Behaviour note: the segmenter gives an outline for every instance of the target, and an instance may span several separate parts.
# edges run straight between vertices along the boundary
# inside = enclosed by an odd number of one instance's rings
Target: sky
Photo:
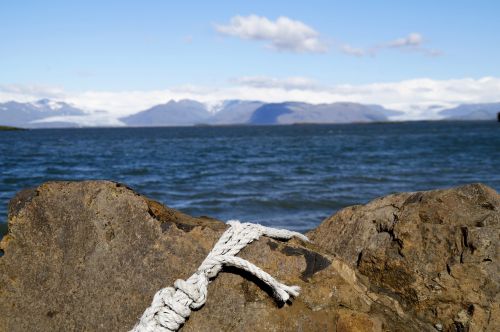
[[[192,98],[213,105],[222,99],[247,99],[269,101],[304,101],[314,103],[344,101],[381,104],[385,106],[404,110],[409,118],[418,118],[432,105],[451,106],[461,103],[500,101],[500,2],[492,0],[416,1],[235,1],[125,1],[50,1],[0,1],[0,101],[15,100],[22,101],[49,98],[66,101],[90,111],[104,110],[115,116],[130,114],[170,99]]]

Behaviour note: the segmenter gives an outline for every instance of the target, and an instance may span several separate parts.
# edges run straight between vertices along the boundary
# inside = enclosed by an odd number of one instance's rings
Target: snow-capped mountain
[[[160,126],[193,125],[201,124],[216,125],[246,124],[251,125],[275,124],[310,123],[339,123],[360,122],[387,121],[389,117],[399,112],[390,110],[378,105],[364,105],[356,103],[336,103],[315,105],[307,103],[292,102],[276,103],[265,103],[257,101],[230,100],[217,104],[216,111],[208,105],[190,100],[182,100],[178,102],[172,101],[162,105],[158,105],[146,110],[124,118],[119,119],[129,126]]]
[[[51,121],[46,121],[47,119],[56,117],[62,119],[61,117],[78,116],[84,116],[86,113],[82,110],[63,102],[60,102],[47,99],[42,99],[35,102],[23,103],[13,101],[2,103],[0,103],[0,124],[3,125],[30,128],[62,126],[69,127],[78,125],[67,121],[60,121],[56,124]]]
[[[88,112],[64,102],[46,99],[42,99],[34,102],[24,103],[12,101],[0,104],[0,125],[30,128],[115,126],[180,126],[203,125],[232,125],[236,124],[255,125],[289,124],[300,123],[344,123],[381,121],[436,120],[444,119],[459,120],[493,120],[500,111],[500,103],[472,104],[465,104],[454,107],[443,105],[426,105],[401,111],[388,109],[380,105],[376,105],[347,102],[340,102],[325,104],[312,104],[301,102],[268,103],[257,101],[235,100],[226,100],[206,103],[190,100],[170,101],[122,118],[105,111],[98,111]]]

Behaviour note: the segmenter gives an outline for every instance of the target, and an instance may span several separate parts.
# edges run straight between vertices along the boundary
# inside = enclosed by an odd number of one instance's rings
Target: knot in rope
[[[263,235],[273,238],[285,240],[296,237],[308,242],[307,237],[300,233],[282,229],[276,229],[252,223],[241,223],[236,220],[227,221],[230,226],[222,235],[211,251],[194,274],[186,280],[179,279],[175,281],[174,287],[167,287],[160,290],[156,293],[150,306],[144,312],[138,324],[133,328],[132,332],[160,332],[176,331],[181,327],[189,316],[192,310],[198,309],[206,303],[208,285],[211,279],[215,278],[224,266],[232,266],[248,272],[255,276],[272,288],[275,299],[280,302],[286,302],[292,297],[299,296],[300,287],[296,286],[288,286],[279,282],[270,275],[255,265],[235,255],[247,245]]]

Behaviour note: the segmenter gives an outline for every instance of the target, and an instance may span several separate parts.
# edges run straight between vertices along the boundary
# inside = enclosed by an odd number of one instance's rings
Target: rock
[[[209,285],[207,303],[198,311],[193,312],[182,331],[435,331],[438,323],[447,331],[495,330],[498,323],[498,252],[498,194],[483,186],[470,186],[448,191],[395,195],[375,201],[363,207],[348,208],[326,221],[310,234],[315,243],[304,243],[295,239],[285,242],[262,238],[243,249],[239,256],[252,262],[286,284],[302,286],[301,295],[292,302],[279,307],[262,284],[244,273],[227,268]],[[70,330],[123,331],[132,328],[156,291],[180,278],[187,278],[195,271],[226,227],[222,222],[208,218],[194,218],[153,201],[120,184],[104,181],[52,182],[19,193],[11,202],[9,208],[9,231],[0,244],[3,254],[0,261],[0,331],[35,331]],[[444,260],[444,274],[435,274],[431,289],[423,289],[447,249],[449,259]],[[436,249],[424,255],[418,244],[426,245],[425,250]],[[456,227],[459,233],[448,240]],[[437,215],[441,224],[433,223]],[[443,233],[428,233],[427,229]]]
[[[401,304],[404,311],[424,322],[435,325],[437,330],[454,331],[500,331],[500,275],[499,271],[500,205],[500,195],[490,188],[478,183],[453,189],[424,192],[396,194],[377,199],[364,206],[355,206],[344,209],[326,220],[308,235],[316,245],[339,257],[369,279],[370,291],[387,294]]]

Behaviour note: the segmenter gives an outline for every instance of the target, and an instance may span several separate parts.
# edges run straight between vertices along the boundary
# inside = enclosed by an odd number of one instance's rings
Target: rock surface
[[[436,331],[436,326],[448,331],[499,331],[498,252],[500,197],[492,190],[480,184],[449,190],[387,196],[365,205],[344,209],[309,234],[314,243],[304,243],[298,240],[283,242],[265,238],[251,244],[239,254],[283,282],[302,286],[302,293],[292,302],[279,307],[260,283],[242,273],[227,268],[210,284],[207,303],[198,311],[194,311],[182,331]],[[52,182],[19,193],[11,202],[9,208],[9,231],[0,244],[4,254],[0,259],[0,331],[122,331],[131,329],[158,289],[172,284],[178,278],[187,278],[194,272],[226,227],[222,222],[208,218],[194,218],[164,206],[136,193],[123,185],[105,181]]]
[[[369,279],[371,291],[388,294],[397,300],[409,314],[423,321],[441,325],[448,331],[500,331],[500,267],[499,263],[500,211],[500,196],[493,190],[483,185],[475,184],[454,189],[392,195],[375,200],[364,206],[355,206],[347,208],[324,221],[319,227],[307,234],[317,245],[342,259]]]

